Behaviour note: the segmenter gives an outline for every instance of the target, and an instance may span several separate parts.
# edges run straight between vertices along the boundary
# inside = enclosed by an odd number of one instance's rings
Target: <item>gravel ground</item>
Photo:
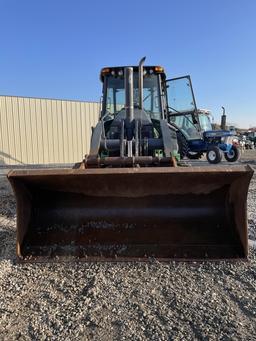
[[[102,263],[30,264],[16,265],[15,260],[15,201],[5,177],[0,177],[0,340],[127,340],[173,340],[256,340],[256,249],[250,248],[250,262],[189,263],[173,262],[162,264],[156,261],[149,263]],[[256,176],[253,177],[248,198],[248,215],[251,240],[256,240]]]

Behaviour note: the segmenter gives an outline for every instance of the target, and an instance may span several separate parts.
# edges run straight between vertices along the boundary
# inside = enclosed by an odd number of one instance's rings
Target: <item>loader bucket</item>
[[[247,225],[247,193],[253,170],[250,166],[218,167],[166,167],[83,169],[13,170],[7,175],[16,195],[17,207],[17,255],[21,260],[36,261],[55,259],[63,260],[76,259],[92,261],[97,260],[146,260],[152,257],[162,260],[179,259],[185,260],[202,259],[223,259],[246,258],[248,254]]]

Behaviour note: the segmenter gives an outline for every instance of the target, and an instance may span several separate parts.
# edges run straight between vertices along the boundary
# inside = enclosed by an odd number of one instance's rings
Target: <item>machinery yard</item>
[[[124,339],[141,340],[145,339],[160,340],[172,339],[225,340],[229,339],[250,340],[255,339],[256,329],[256,250],[253,245],[256,240],[256,176],[254,175],[249,188],[248,205],[249,237],[250,241],[249,261],[193,262],[179,262],[161,263],[153,259],[148,263],[129,262],[125,263],[75,263],[17,264],[15,250],[15,200],[6,178],[3,174],[0,178],[0,322],[0,340],[52,340],[56,339],[75,340],[86,339],[95,340]],[[246,151],[240,162],[251,164],[254,168],[256,163],[255,151]],[[191,161],[196,165],[204,164],[204,161]]]
[[[67,341],[124,341],[256,340],[256,172],[255,67],[256,45],[251,43],[255,38],[256,1],[162,1],[154,2],[91,1],[14,1],[0,1],[1,22],[0,105],[0,341],[24,340]]]

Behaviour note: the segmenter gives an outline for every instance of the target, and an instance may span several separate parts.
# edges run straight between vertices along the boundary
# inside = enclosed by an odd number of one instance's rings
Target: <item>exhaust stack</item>
[[[126,67],[124,71],[125,79],[125,106],[126,116],[125,125],[127,141],[128,152],[128,156],[132,157],[132,147],[133,131],[134,111],[133,90],[133,68],[131,67]]]
[[[133,121],[134,117],[134,112],[133,93],[133,68],[131,67],[126,67],[124,71],[125,77],[125,104],[126,116],[126,120],[129,124],[130,123]]]
[[[143,67],[146,57],[144,57],[140,60],[139,65],[139,109],[143,110]]]
[[[221,121],[221,128],[222,130],[226,130],[226,120],[225,109],[222,105],[223,114],[222,112]]]

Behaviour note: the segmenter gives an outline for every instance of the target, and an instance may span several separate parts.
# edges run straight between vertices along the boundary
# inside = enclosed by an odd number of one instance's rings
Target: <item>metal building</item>
[[[98,102],[88,102],[50,99],[6,96],[0,96],[0,165],[21,165],[74,163],[82,160],[85,154],[88,153],[91,133],[91,127],[95,125],[98,119],[100,107]]]

